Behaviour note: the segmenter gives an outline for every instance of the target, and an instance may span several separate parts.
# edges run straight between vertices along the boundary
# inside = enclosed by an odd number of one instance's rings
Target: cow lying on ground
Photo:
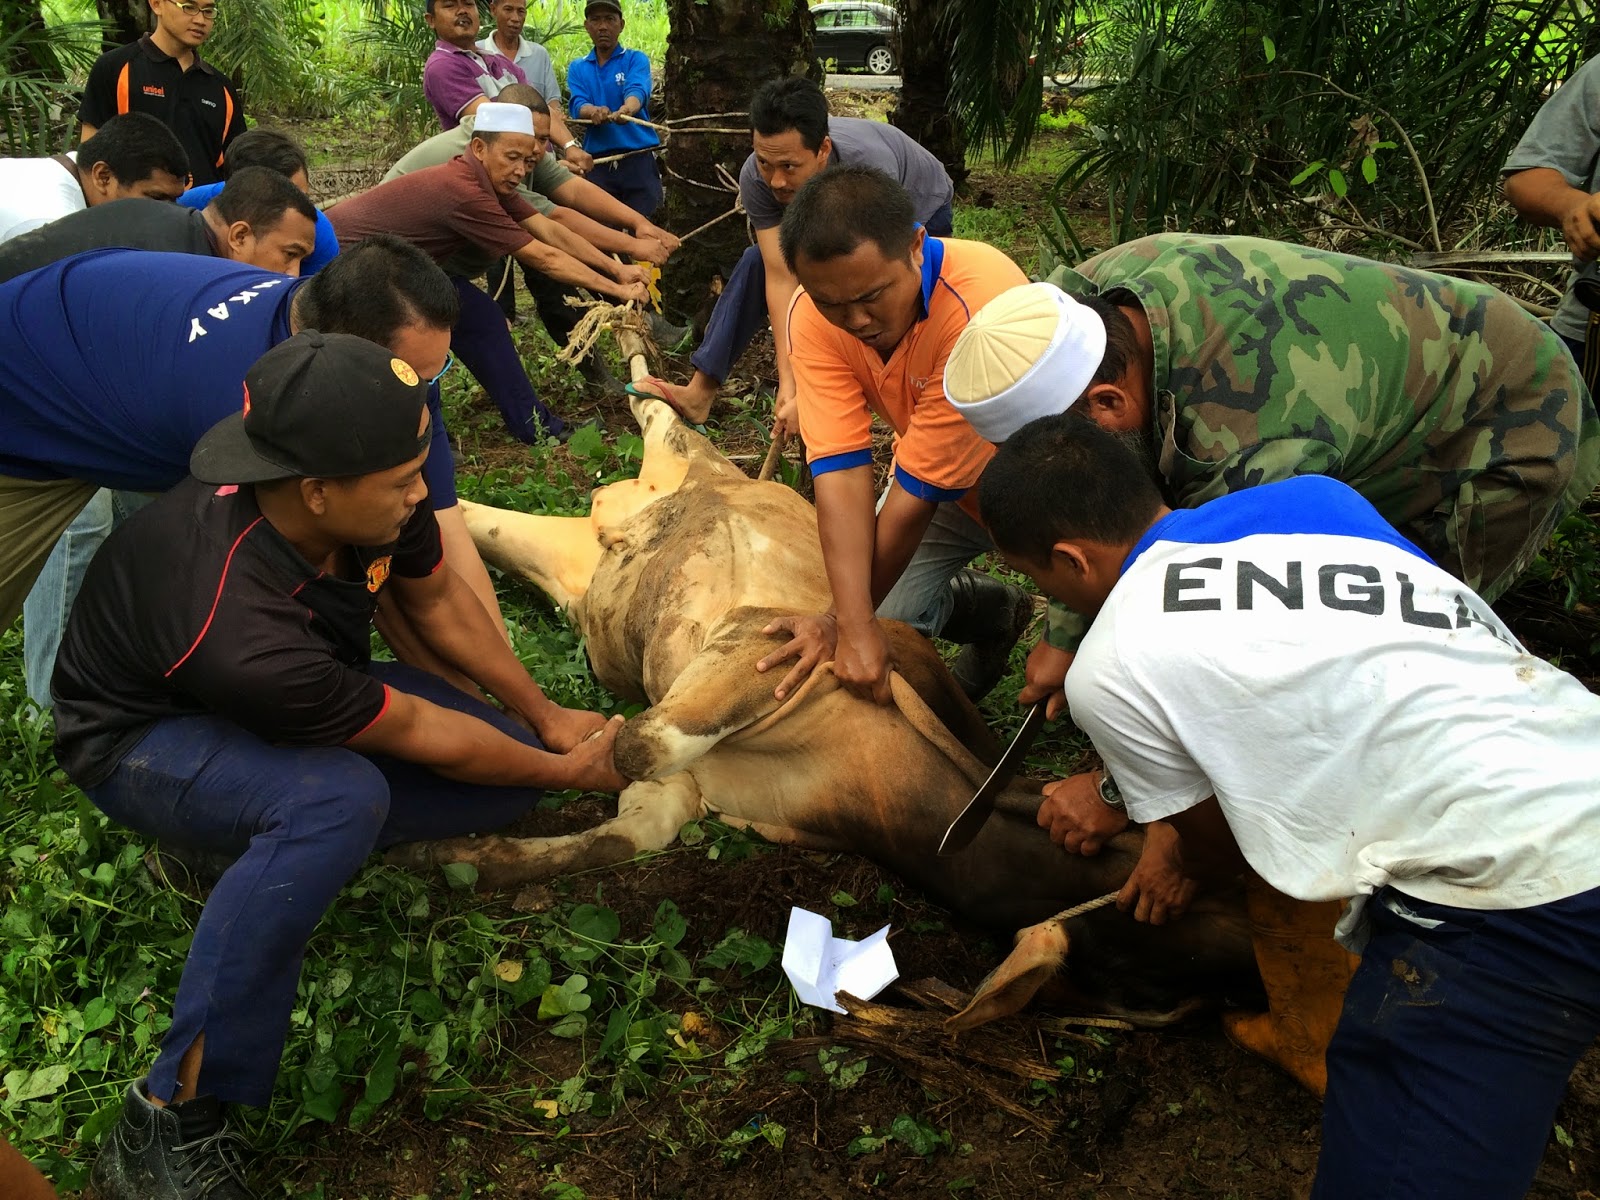
[[[1071,940],[1073,972],[1123,1009],[1160,1007],[1254,970],[1249,933],[1238,896],[1202,898],[1178,925],[1153,929],[1109,908],[1061,923],[1046,919],[1074,904],[1120,888],[1138,859],[1141,837],[1124,833],[1095,859],[1066,854],[1026,815],[1038,805],[1037,788],[1008,797],[969,848],[948,859],[935,854],[943,832],[986,776],[996,754],[992,736],[926,639],[904,625],[888,629],[897,664],[891,705],[880,707],[845,690],[825,665],[781,703],[773,698],[774,677],[753,669],[775,642],[761,630],[777,615],[824,611],[830,603],[813,508],[788,487],[750,480],[660,400],[634,400],[646,447],[639,478],[595,490],[588,518],[534,516],[462,503],[467,525],[486,560],[543,588],[583,632],[595,676],[618,696],[650,703],[617,737],[616,764],[634,783],[621,793],[617,817],[579,834],[541,838],[479,837],[401,847],[392,857],[409,865],[471,862],[484,886],[504,886],[623,862],[639,853],[667,847],[687,821],[712,813],[779,843],[865,855],[985,926],[1026,931],[962,1022],[971,1025],[1018,1009],[1061,964]]]

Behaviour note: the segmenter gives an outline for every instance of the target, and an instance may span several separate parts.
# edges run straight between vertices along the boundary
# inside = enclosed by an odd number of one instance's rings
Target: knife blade
[[[993,812],[996,797],[1014,775],[1044,722],[1049,697],[1036,702],[1030,709],[1016,735],[990,774],[968,803],[947,829],[937,851],[939,856],[950,856],[966,848],[973,840]]]

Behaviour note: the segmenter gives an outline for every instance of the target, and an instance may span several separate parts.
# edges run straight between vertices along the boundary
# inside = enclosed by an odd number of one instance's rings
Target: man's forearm
[[[514,254],[517,261],[558,281],[586,288],[606,296],[616,297],[621,295],[621,286],[616,280],[585,265],[560,249],[536,239]]]
[[[913,496],[897,484],[891,484],[889,493],[876,518],[872,568],[872,597],[874,608],[881,603],[906,569],[935,515],[937,505]]]
[[[793,371],[789,356],[787,320],[790,304],[798,284],[797,279],[785,270],[767,265],[765,273],[767,307],[774,340],[775,362],[781,384],[793,386]]]
[[[559,148],[575,138],[565,121],[558,104],[552,101],[548,101],[550,124],[550,139]],[[558,148],[557,157],[561,156]]]
[[[553,189],[549,197],[558,204],[573,209],[606,225],[637,232],[640,225],[647,223],[639,213],[619,201],[587,179],[574,177]]]
[[[619,263],[604,253],[594,244],[586,240],[560,223],[541,214],[534,217],[527,226],[540,240],[575,259],[612,280]]]
[[[1552,168],[1530,168],[1507,176],[1503,185],[1504,196],[1524,219],[1536,224],[1561,228],[1565,217],[1575,206],[1588,202],[1588,194],[1570,185],[1559,171]]]
[[[427,581],[423,586],[397,589],[397,600],[420,637],[437,656],[508,707],[521,714],[537,728],[543,716],[555,707],[518,661],[505,638],[466,583],[446,563],[439,571],[449,573],[446,578]]]
[[[607,254],[613,253],[639,257],[639,239],[623,231],[601,223],[570,207],[558,205],[549,215],[548,219],[588,245]]]
[[[875,608],[872,587],[875,523],[872,471],[870,465],[826,473],[814,479],[819,535],[836,613],[841,624],[861,625],[873,619]]]

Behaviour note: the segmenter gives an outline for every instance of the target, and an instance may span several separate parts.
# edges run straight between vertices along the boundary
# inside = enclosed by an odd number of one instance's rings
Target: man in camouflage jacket
[[[1117,378],[1097,372],[1085,391],[1062,387],[1056,410],[1072,405],[1102,426],[1139,438],[1173,505],[1186,508],[1246,487],[1304,474],[1328,474],[1354,487],[1405,536],[1488,600],[1494,600],[1528,566],[1561,517],[1582,503],[1600,480],[1600,418],[1570,354],[1557,336],[1494,287],[1341,254],[1255,238],[1162,234],[1134,241],[1052,274],[1048,282],[1102,310],[1113,306],[1125,315],[1133,340]],[[1046,639],[1030,657],[1024,703],[1061,692],[1061,683],[1086,624],[1078,614],[1053,603]],[[1085,775],[1046,805],[1056,841],[1093,853],[1102,840],[1067,813],[1100,810],[1092,779]],[[946,371],[946,392],[957,402],[963,352],[958,344]],[[968,336],[982,338],[981,312]]]

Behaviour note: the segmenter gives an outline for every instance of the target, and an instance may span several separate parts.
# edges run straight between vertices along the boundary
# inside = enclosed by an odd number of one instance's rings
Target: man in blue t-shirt
[[[247,166],[262,166],[283,174],[309,198],[310,190],[308,161],[302,148],[294,139],[279,131],[258,126],[239,136],[230,145],[224,168],[224,180],[231,179],[238,170]],[[319,207],[315,212],[315,244],[310,254],[301,262],[300,275],[310,276],[327,264],[339,251],[338,239],[331,223]],[[225,185],[221,182],[191,187],[178,197],[178,204],[202,211]]]
[[[238,410],[244,373],[266,350],[303,328],[349,333],[386,346],[425,379],[434,380],[449,366],[449,334],[459,312],[455,288],[429,257],[401,239],[379,235],[353,247],[313,279],[303,281],[211,258],[112,249],[79,255],[0,284],[0,409],[7,433],[0,451],[0,628],[10,624],[59,535],[99,486],[144,492],[163,492],[185,477],[192,448],[212,424]],[[499,603],[455,505],[453,466],[434,387],[430,402],[436,427],[425,478],[440,518],[447,558],[496,617]],[[412,661],[405,629],[384,627],[397,653]]]
[[[589,0],[585,8],[585,29],[595,47],[590,54],[568,65],[568,89],[571,114],[592,123],[584,139],[584,149],[597,160],[625,153],[626,157],[594,167],[589,179],[646,218],[652,216],[664,193],[653,150],[661,145],[653,129],[625,118],[648,122],[652,79],[649,57],[642,51],[625,49],[618,41],[625,24],[618,0]]]

